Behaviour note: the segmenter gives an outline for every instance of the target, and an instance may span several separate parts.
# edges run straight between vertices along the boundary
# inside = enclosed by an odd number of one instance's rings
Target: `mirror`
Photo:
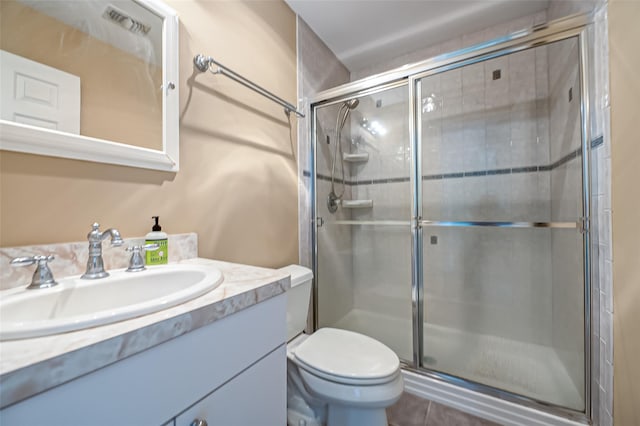
[[[160,0],[1,0],[0,6],[0,149],[169,171],[178,171],[178,51],[177,40],[178,22],[176,13]]]

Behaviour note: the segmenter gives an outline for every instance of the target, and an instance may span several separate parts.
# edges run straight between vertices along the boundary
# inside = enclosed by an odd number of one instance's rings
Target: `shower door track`
[[[589,94],[587,68],[588,61],[587,52],[586,29],[593,21],[593,15],[589,13],[570,17],[522,31],[481,44],[445,54],[321,92],[309,100],[310,110],[309,136],[311,141],[310,196],[313,206],[311,214],[314,285],[313,294],[313,328],[318,328],[318,244],[317,233],[320,226],[332,225],[371,226],[401,226],[410,227],[412,238],[411,268],[412,272],[413,338],[413,362],[402,361],[403,368],[432,378],[536,409],[570,420],[589,423],[596,408],[592,402],[591,335],[591,305],[590,226],[590,161]],[[582,208],[582,216],[577,222],[517,222],[495,221],[440,221],[423,219],[420,215],[422,202],[421,181],[421,145],[418,137],[420,124],[417,119],[415,99],[420,87],[416,83],[420,78],[494,58],[573,37],[578,39],[579,52],[581,104]],[[583,236],[584,284],[584,389],[585,411],[578,411],[423,367],[420,358],[423,353],[423,309],[422,242],[422,227],[491,227],[514,228],[553,228],[578,229]],[[411,203],[411,220],[344,220],[327,222],[318,217],[316,189],[316,108],[340,103],[349,98],[374,93],[407,84],[409,93],[409,131],[412,149],[410,182],[413,192]]]

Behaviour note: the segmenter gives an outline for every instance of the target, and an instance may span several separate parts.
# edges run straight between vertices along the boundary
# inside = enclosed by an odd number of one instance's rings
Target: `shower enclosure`
[[[314,327],[329,326],[357,331],[380,340],[394,350],[407,368],[448,382],[570,417],[589,416],[590,393],[589,208],[589,167],[590,143],[584,24],[573,20],[460,51],[323,92],[311,104],[313,155],[312,186],[315,257]]]

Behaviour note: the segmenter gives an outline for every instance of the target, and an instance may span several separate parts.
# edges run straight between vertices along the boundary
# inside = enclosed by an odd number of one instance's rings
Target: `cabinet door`
[[[284,344],[188,409],[176,418],[176,426],[190,426],[195,419],[205,420],[209,426],[281,426],[286,424],[286,348]]]

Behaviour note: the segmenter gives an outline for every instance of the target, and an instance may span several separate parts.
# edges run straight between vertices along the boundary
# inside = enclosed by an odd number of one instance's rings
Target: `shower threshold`
[[[483,384],[538,400],[580,411],[584,409],[584,401],[581,395],[555,349],[550,346],[531,343],[490,335],[470,332],[444,326],[424,323],[424,345],[423,367]],[[331,326],[355,331],[376,338],[394,350],[402,360],[412,360],[412,347],[411,322],[410,318],[400,318],[360,309],[353,309]]]

